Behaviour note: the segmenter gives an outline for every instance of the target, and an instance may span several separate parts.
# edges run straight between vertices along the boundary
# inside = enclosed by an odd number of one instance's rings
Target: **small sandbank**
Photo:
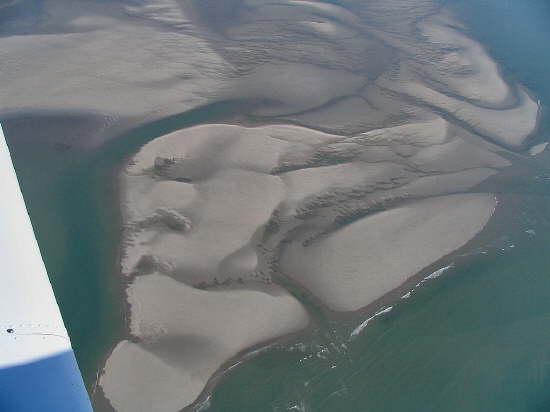
[[[248,347],[302,330],[309,324],[306,309],[288,291],[273,283],[281,271],[334,311],[356,311],[394,289],[422,269],[465,244],[481,230],[493,212],[496,200],[489,194],[449,194],[467,190],[510,164],[487,145],[470,143],[468,133],[453,126],[440,117],[427,114],[416,122],[374,130],[351,136],[340,136],[296,126],[247,127],[218,124],[193,127],[162,136],[143,146],[122,171],[120,181],[125,240],[121,270],[128,278],[129,338],[116,346],[106,363],[99,386],[116,411],[177,410],[193,403],[219,368]]]
[[[191,287],[159,273],[137,277],[127,290],[131,311],[130,330],[137,342],[125,340],[117,345],[107,362],[99,384],[116,411],[124,412],[155,411],[164,412],[179,410],[193,402],[201,392],[212,375],[228,360],[247,348],[285,334],[299,331],[307,326],[308,316],[299,302],[276,286],[271,286],[272,295],[257,291],[245,290],[223,291],[204,291]]]
[[[284,272],[298,281],[335,311],[350,311],[357,310],[396,288],[422,269],[465,244],[483,228],[493,213],[496,203],[494,196],[487,194],[462,194],[432,198],[411,203],[405,206],[378,213],[359,220],[306,247],[298,240],[288,246],[282,257],[282,268]]]

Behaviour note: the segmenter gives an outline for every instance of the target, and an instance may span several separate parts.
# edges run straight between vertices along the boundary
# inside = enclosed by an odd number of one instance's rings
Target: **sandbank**
[[[475,236],[486,224],[493,213],[496,203],[494,196],[487,194],[465,194],[448,196],[413,202],[405,206],[378,213],[359,220],[307,246],[297,240],[290,244],[283,253],[281,270],[302,284],[335,311],[348,311],[357,310],[394,289],[425,267],[462,246]]]
[[[273,287],[273,295],[256,291],[202,291],[176,281],[166,276],[157,273],[136,278],[127,291],[131,310],[130,327],[134,340],[119,343],[109,358],[100,381],[100,386],[107,398],[118,412],[160,411],[166,412],[179,410],[193,402],[199,395],[214,372],[230,359],[247,348],[285,334],[299,331],[307,326],[308,316],[300,303],[277,287]]]

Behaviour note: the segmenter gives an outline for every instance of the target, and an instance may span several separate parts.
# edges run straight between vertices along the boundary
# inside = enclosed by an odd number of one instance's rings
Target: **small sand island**
[[[92,114],[103,135],[115,139],[117,131],[219,103],[230,103],[236,113],[223,120],[154,135],[121,165],[118,177],[122,218],[122,250],[120,264],[127,314],[127,329],[100,369],[95,402],[108,410],[173,412],[192,407],[213,380],[248,351],[316,326],[303,294],[329,317],[365,310],[441,259],[469,245],[498,211],[499,198],[484,185],[524,154],[538,155],[546,146],[533,146],[530,138],[537,128],[539,105],[523,86],[507,80],[483,46],[467,36],[466,28],[434,0],[350,0],[339,5],[318,1],[284,0],[149,0],[138,2],[86,3],[80,8],[67,7],[67,1],[44,1],[47,15],[39,29],[0,39],[1,78],[4,100],[0,115],[26,110]],[[75,142],[89,149],[102,144],[102,139]]]

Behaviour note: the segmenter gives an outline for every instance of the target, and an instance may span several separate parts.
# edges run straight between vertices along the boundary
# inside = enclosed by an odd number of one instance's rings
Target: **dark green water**
[[[101,360],[102,353],[108,349],[112,335],[117,333],[122,324],[122,308],[116,304],[118,291],[113,275],[115,268],[115,255],[118,245],[117,228],[110,223],[116,220],[116,208],[104,206],[112,203],[113,188],[111,182],[99,167],[88,167],[94,162],[94,158],[72,150],[60,151],[46,143],[39,142],[31,144],[19,134],[17,128],[11,128],[11,121],[5,121],[5,131],[21,186],[49,275],[86,382],[90,384],[95,377],[95,367]],[[105,160],[96,163],[101,165]]]

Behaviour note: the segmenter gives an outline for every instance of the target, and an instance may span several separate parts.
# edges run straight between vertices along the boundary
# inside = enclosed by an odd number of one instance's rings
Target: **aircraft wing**
[[[18,182],[2,129],[0,124],[0,412],[51,411],[59,412],[70,411],[79,412],[92,410],[60,312],[53,293]]]

